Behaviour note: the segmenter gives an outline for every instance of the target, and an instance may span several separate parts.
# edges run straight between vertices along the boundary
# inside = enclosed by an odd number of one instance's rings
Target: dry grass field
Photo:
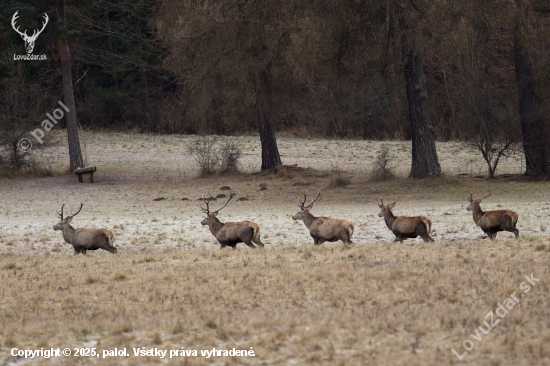
[[[197,169],[187,150],[192,136],[157,136],[113,133],[83,132],[87,164],[98,166],[94,184],[79,184],[76,177],[62,173],[67,155],[62,132],[55,136],[59,143],[43,152],[57,173],[54,177],[1,179],[0,189],[0,365],[84,364],[279,365],[550,365],[550,228],[550,183],[529,182],[513,175],[522,171],[521,160],[504,160],[497,173],[510,175],[491,181],[475,177],[486,172],[479,154],[461,143],[437,143],[438,152],[445,177],[417,182],[406,178],[410,164],[410,142],[380,142],[279,138],[278,143],[284,163],[307,168],[303,173],[285,172],[274,175],[252,174],[259,169],[260,145],[256,136],[234,138],[243,150],[240,175],[197,179]],[[243,244],[221,250],[213,235],[199,223],[203,218],[197,198],[223,193],[221,186],[229,186],[243,201],[233,200],[218,216],[223,221],[251,220],[260,224],[265,250],[251,250]],[[354,246],[328,242],[316,248],[303,223],[292,221],[300,195],[306,190],[313,196],[319,189],[322,194],[312,213],[346,219],[355,223]],[[72,226],[112,229],[118,254],[98,250],[79,257],[54,229],[62,202],[71,214],[85,204]],[[465,210],[470,192],[493,194],[482,203],[484,210],[508,208],[519,213],[520,240],[514,240],[512,233],[499,233],[496,241],[490,242],[474,224],[471,213]],[[435,243],[425,244],[418,238],[399,245],[378,214],[379,199],[394,200],[399,194],[400,200],[394,210],[395,215],[424,215],[432,218]],[[12,350],[96,348],[100,358],[75,356],[27,359],[10,355]],[[374,161],[383,144],[389,146],[398,178],[385,182],[373,182],[368,179]],[[486,334],[485,316],[514,293],[520,301]],[[202,357],[199,350],[249,350],[253,347],[255,357],[221,356]],[[342,170],[350,182],[343,187],[328,189],[334,169]],[[168,350],[167,356],[134,356],[134,348]],[[129,356],[102,358],[103,350],[126,349]],[[169,357],[169,350],[198,350],[198,356]],[[526,294],[520,284],[531,274],[539,280]],[[460,361],[451,350],[464,354],[463,341],[474,346]],[[222,199],[212,203],[214,209],[226,202]]]

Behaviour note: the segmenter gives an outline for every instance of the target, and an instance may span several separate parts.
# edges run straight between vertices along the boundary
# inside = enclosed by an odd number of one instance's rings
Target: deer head
[[[203,208],[202,205],[200,207],[203,213],[205,213],[207,217],[200,223],[203,225],[210,225],[210,221],[212,218],[216,218],[217,215],[219,211],[226,207],[227,205],[230,201],[236,194],[235,193],[231,193],[228,199],[224,205],[224,206],[213,212],[210,212],[209,205],[213,198],[203,199],[203,201],[206,205],[206,208]]]
[[[320,196],[320,192],[319,191],[317,196],[308,206],[304,206],[307,198],[307,193],[304,194],[304,199],[303,201],[299,201],[298,207],[300,208],[300,211],[291,217],[295,220],[304,220],[307,216],[308,215],[310,210],[313,206],[313,204],[317,201]]]
[[[19,31],[19,26],[16,27],[16,20],[18,17],[18,11],[16,11],[12,18],[11,24],[14,30],[19,34],[20,34],[25,43],[25,47],[28,54],[32,53],[34,48],[36,39],[42,32],[45,28],[48,22],[49,18],[45,12],[44,16],[44,21],[42,27],[42,29],[38,30],[34,30],[31,36],[27,35],[27,29],[23,32]]]
[[[392,209],[395,207],[396,203],[399,199],[399,195],[396,200],[388,205],[384,205],[382,197],[381,202],[382,203],[378,204],[381,209],[381,210],[378,215],[380,217],[385,217],[386,212],[388,209],[391,213],[391,209]]]
[[[487,196],[482,197],[482,198],[474,200],[472,196],[474,192],[471,192],[469,199],[470,204],[466,209],[469,211],[473,211],[476,206],[480,208],[480,204],[483,199],[488,197],[491,195],[491,191]]]
[[[83,206],[82,202],[80,208],[75,214],[65,217],[67,218],[63,218],[63,212],[64,204],[62,205],[61,212],[57,212],[58,215],[61,221],[52,228],[55,230],[64,230],[67,226],[68,224],[70,227],[70,223],[73,217],[77,215],[81,210]]]

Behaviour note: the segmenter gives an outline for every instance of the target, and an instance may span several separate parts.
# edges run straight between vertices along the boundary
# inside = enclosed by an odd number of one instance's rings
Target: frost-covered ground
[[[440,143],[437,147],[445,177],[418,181],[406,178],[410,164],[410,142],[278,139],[283,162],[309,168],[301,173],[259,174],[260,143],[257,136],[234,138],[243,150],[242,175],[197,179],[197,169],[186,148],[194,137],[99,133],[82,133],[88,165],[97,165],[96,184],[80,184],[74,175],[63,174],[68,157],[62,133],[55,136],[59,144],[44,151],[58,173],[55,177],[1,179],[0,187],[0,365],[45,364],[67,365],[84,364],[117,365],[175,364],[196,365],[449,365],[458,362],[451,348],[462,354],[465,339],[476,345],[459,364],[470,365],[550,365],[550,316],[548,307],[550,244],[548,229],[550,186],[548,182],[528,182],[514,174],[521,172],[521,162],[511,159],[503,162],[498,173],[508,175],[492,181],[477,177],[485,169],[479,155],[461,143]],[[266,250],[251,250],[241,243],[236,250],[222,249],[201,221],[198,197],[229,193],[220,187],[228,185],[237,196],[218,216],[223,221],[251,220],[259,223]],[[312,210],[314,214],[347,219],[355,224],[354,245],[326,243],[316,248],[304,225],[291,219],[305,190],[313,197],[319,189],[323,194]],[[56,212],[66,202],[66,215],[74,213],[82,201],[85,205],[72,226],[104,228],[114,231],[117,256],[101,250],[74,257],[72,249],[52,227],[58,222]],[[510,233],[499,233],[495,242],[485,239],[465,208],[471,191],[477,197],[493,192],[481,205],[486,209],[508,208],[519,212],[520,241]],[[399,245],[378,214],[378,200],[393,201],[399,195],[395,215],[424,215],[432,218],[434,243],[424,244],[419,238]],[[189,357],[176,359],[133,356],[133,347],[166,350],[254,349],[256,357]],[[97,348],[98,353],[126,348],[131,357],[63,357],[28,359],[11,355],[12,349],[30,350],[55,348]],[[513,293],[522,294],[521,301],[490,333],[473,338],[491,310]],[[398,178],[387,182],[370,182],[369,175],[374,159],[383,145],[389,146]],[[348,186],[328,189],[335,168],[350,179]],[[518,286],[530,274],[541,281],[526,295]],[[222,199],[210,204],[214,211],[226,202]]]
[[[227,184],[238,195],[218,216],[223,221],[251,220],[260,224],[263,241],[272,247],[294,244],[312,244],[304,224],[292,220],[291,215],[297,212],[298,198],[307,190],[312,197],[319,189],[323,194],[312,210],[313,214],[347,219],[355,224],[354,243],[390,243],[395,238],[378,215],[378,200],[384,196],[387,202],[399,196],[400,200],[394,210],[395,215],[425,215],[433,220],[433,239],[450,241],[480,239],[484,234],[474,224],[470,213],[465,210],[470,191],[477,191],[476,196],[491,191],[492,195],[483,202],[483,209],[510,208],[519,213],[518,227],[523,238],[548,238],[546,229],[550,207],[547,183],[532,183],[499,179],[491,181],[474,177],[485,172],[483,161],[477,152],[461,142],[438,143],[438,153],[445,178],[417,182],[406,178],[410,164],[410,142],[393,141],[331,140],[279,138],[278,143],[284,164],[313,168],[306,173],[277,176],[252,174],[260,166],[260,146],[258,136],[233,137],[243,150],[242,175],[196,179],[197,168],[187,149],[194,136],[160,136],[129,134],[84,132],[83,137],[87,164],[98,166],[94,184],[79,184],[75,176],[60,174],[54,177],[30,179],[10,179],[0,181],[0,253],[19,253],[29,251],[38,254],[65,255],[72,254],[71,248],[63,242],[60,232],[54,232],[52,228],[58,221],[56,213],[65,202],[66,215],[77,210],[80,202],[84,203],[83,211],[73,220],[73,227],[92,227],[109,229],[115,233],[115,245],[123,251],[162,251],[166,249],[217,248],[218,244],[207,228],[200,225],[203,215],[198,206],[198,198],[227,192],[219,189]],[[398,179],[388,182],[369,182],[368,175],[383,144],[389,147]],[[327,189],[330,171],[335,168],[348,172],[351,179],[351,186],[333,189]],[[67,158],[64,134],[56,135],[59,144],[45,151],[58,162],[58,171],[63,172],[62,164]],[[498,173],[512,174],[521,172],[521,159],[509,159],[501,163]],[[514,237],[512,233],[500,233],[497,238]],[[312,182],[309,186],[293,185],[305,180]],[[225,201],[221,199],[211,204],[214,209]],[[249,201],[236,201],[240,197],[247,197]],[[265,185],[267,190],[260,191],[260,185]],[[161,196],[166,200],[152,201]]]

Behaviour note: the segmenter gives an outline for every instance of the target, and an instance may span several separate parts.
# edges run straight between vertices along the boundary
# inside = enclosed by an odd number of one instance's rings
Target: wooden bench
[[[88,167],[74,170],[74,174],[78,175],[79,182],[83,184],[83,180],[82,175],[85,174],[89,174],[89,178],[90,183],[94,183],[93,174],[96,170],[96,169],[95,165],[94,167]]]

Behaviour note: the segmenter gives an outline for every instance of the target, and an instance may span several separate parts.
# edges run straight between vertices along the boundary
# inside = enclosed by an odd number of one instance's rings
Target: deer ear
[[[380,204],[377,205],[382,209],[385,207],[386,206],[384,206]]]
[[[65,220],[68,224],[69,223],[72,221],[72,217],[70,217]]]
[[[388,206],[393,209],[395,207],[396,203],[396,202],[393,203]]]

